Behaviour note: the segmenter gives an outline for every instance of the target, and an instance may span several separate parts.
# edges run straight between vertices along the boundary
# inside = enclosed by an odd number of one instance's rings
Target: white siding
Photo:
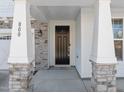
[[[4,70],[7,69],[5,70],[9,69],[8,66],[8,60],[10,45],[10,40],[4,40],[6,39],[2,40],[4,39],[0,39],[0,70]],[[10,32],[11,34],[11,29],[0,29],[0,37],[5,36],[10,36],[11,35]]]
[[[94,16],[95,11],[92,9],[84,8],[82,8],[81,14],[80,13],[78,17],[77,16],[76,25],[77,23],[76,28],[77,28],[76,31],[77,29],[76,36],[76,56],[78,55],[79,57],[79,59],[76,58],[76,67],[78,71],[79,72],[81,77],[84,78],[91,77],[92,67],[91,63],[89,61],[90,54],[91,52],[92,42],[92,38],[94,27],[94,20],[95,14]],[[115,18],[123,18],[124,21],[124,10],[119,8],[120,9],[112,9],[112,17]],[[119,62],[118,60],[117,69],[117,77],[124,77],[124,70],[123,72],[124,65],[124,61]],[[124,42],[123,44],[123,55],[124,53]],[[79,44],[81,41],[81,45]],[[80,16],[80,14],[81,15],[81,19]],[[123,32],[124,34],[124,29]],[[124,54],[123,57],[124,59]],[[80,24],[81,22],[81,26]],[[123,25],[124,27],[124,24]]]
[[[76,42],[74,43],[76,43],[75,48],[76,46],[75,52],[76,50],[75,59],[76,59],[75,64],[76,68],[80,75],[81,75],[82,71],[81,73],[81,11],[80,11],[76,19],[76,25],[75,38]]]
[[[0,0],[0,17],[12,17],[13,15],[14,1],[12,0]]]
[[[81,11],[77,17],[76,22],[76,64],[75,62],[77,70],[82,78],[86,78],[91,77],[91,70],[92,72],[91,63],[89,61],[91,50],[92,42],[92,38],[93,28],[94,22],[93,17],[94,19],[93,11],[90,9],[86,8],[82,8]]]
[[[8,69],[8,62],[9,50],[10,44],[10,40],[0,40],[0,71],[2,69],[3,70]]]

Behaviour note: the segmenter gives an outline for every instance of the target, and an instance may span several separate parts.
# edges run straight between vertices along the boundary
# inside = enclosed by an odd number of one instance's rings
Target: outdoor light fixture
[[[42,37],[42,30],[39,31],[41,35]]]

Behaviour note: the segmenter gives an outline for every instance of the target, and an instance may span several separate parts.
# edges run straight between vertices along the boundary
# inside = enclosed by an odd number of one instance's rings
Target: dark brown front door
[[[56,46],[55,51],[55,55],[56,59],[55,62],[56,65],[69,65],[70,63],[70,58],[69,60],[70,56],[69,58],[70,54],[70,49],[69,48],[70,44],[69,46],[70,42],[69,37],[70,35],[69,34],[70,30],[69,32],[70,28],[69,26],[56,26],[55,29],[55,46]]]

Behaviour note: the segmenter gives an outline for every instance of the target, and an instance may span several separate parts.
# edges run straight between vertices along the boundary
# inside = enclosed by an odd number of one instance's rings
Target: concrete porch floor
[[[72,67],[70,68],[51,68],[48,70],[41,70],[37,72],[33,78],[31,84],[32,82],[32,91],[37,92],[88,92],[92,91],[91,86],[91,84],[90,79],[82,79],[84,80],[80,79],[80,78],[76,70],[74,70],[76,69]],[[0,92],[8,92],[9,90],[9,72],[7,71],[0,71]],[[124,91],[124,79],[120,78],[118,79],[117,80],[117,91],[122,92]]]

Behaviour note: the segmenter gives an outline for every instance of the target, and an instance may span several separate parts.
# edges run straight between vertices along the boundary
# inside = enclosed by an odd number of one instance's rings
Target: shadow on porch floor
[[[33,85],[32,87],[32,91],[39,92],[85,92],[89,91],[88,92],[92,91],[91,88],[91,84],[90,79],[87,79],[81,80],[79,76],[78,75],[77,70],[76,72],[75,68],[71,67],[72,68],[51,68],[48,70],[41,70],[36,73],[32,80]],[[9,72],[7,71],[0,71],[0,92],[7,92],[9,91],[8,87],[9,89]],[[121,92],[124,91],[124,79],[117,79],[117,91]]]

